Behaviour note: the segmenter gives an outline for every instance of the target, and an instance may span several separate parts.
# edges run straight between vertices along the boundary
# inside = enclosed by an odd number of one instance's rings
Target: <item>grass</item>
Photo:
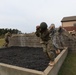
[[[76,53],[71,53],[70,55],[69,53],[65,60],[58,74],[59,75],[76,75]]]
[[[0,39],[0,47],[2,47],[3,46],[5,41],[3,40],[5,39]]]

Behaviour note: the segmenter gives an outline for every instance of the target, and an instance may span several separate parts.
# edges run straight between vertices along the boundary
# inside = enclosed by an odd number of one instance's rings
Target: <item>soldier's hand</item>
[[[54,26],[50,26],[49,28],[50,30],[54,29]]]
[[[36,26],[36,30],[40,29],[40,26]]]

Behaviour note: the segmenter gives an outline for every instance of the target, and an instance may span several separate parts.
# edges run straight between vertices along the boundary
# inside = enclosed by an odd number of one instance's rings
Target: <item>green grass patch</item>
[[[57,74],[60,75],[76,75],[76,53],[71,53],[70,55],[69,53],[65,60],[61,68],[60,69],[59,73]]]
[[[3,46],[5,41],[3,40],[5,39],[0,39],[0,47],[2,47]]]

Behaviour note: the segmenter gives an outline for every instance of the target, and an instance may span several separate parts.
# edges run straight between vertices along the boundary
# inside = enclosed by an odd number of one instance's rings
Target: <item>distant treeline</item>
[[[5,28],[1,29],[0,30],[0,36],[4,36],[6,34],[4,33],[10,32],[12,34],[17,34],[22,32],[17,29],[6,29],[8,28],[4,29]]]

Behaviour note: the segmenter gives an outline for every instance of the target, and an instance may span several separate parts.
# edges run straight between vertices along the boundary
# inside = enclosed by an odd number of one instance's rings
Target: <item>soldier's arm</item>
[[[37,37],[40,37],[40,28],[35,30],[37,31],[35,33]]]

